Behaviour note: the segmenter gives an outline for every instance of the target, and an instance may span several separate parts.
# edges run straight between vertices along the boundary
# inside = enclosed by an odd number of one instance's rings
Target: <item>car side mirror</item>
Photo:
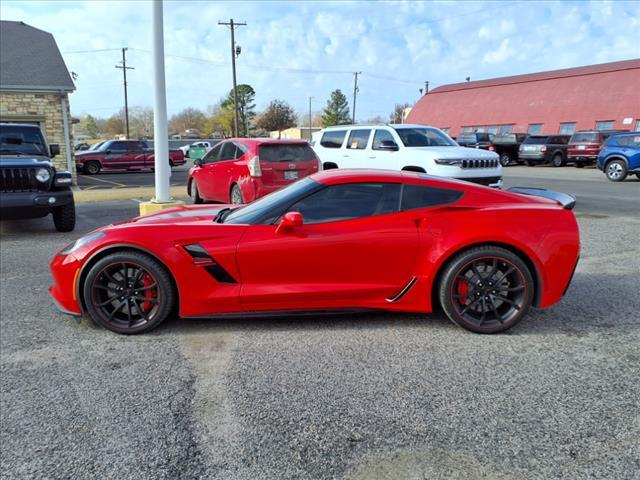
[[[303,217],[301,213],[297,212],[289,212],[282,216],[276,229],[276,233],[281,234],[285,234],[292,231],[294,228],[299,227],[303,225]]]
[[[380,144],[378,148],[379,150],[390,151],[397,151],[399,150],[399,146],[393,141],[389,140],[385,140],[380,143]]]
[[[50,151],[51,157],[54,157],[60,154],[60,146],[57,144],[51,144],[50,147]]]
[[[106,149],[104,153],[106,154],[110,154],[111,152],[111,150],[110,149]]]
[[[203,162],[201,158],[197,159],[195,159],[193,160],[193,164],[201,167],[203,164]]]

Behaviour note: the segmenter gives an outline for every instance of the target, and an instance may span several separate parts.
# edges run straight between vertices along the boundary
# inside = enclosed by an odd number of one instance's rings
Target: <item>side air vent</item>
[[[212,257],[208,253],[200,244],[191,244],[183,246],[183,249],[194,259],[194,265],[201,266],[217,281],[220,283],[229,284],[237,284],[237,281]]]

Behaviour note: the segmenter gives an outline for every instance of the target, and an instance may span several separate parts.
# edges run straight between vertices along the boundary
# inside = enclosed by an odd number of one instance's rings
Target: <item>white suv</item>
[[[398,124],[368,126],[364,125],[334,126],[313,134],[312,147],[321,160],[324,169],[337,168],[374,168],[425,172],[430,175],[455,178],[498,188],[502,187],[502,168],[496,153],[478,149],[460,147],[454,140],[437,128],[421,125]]]

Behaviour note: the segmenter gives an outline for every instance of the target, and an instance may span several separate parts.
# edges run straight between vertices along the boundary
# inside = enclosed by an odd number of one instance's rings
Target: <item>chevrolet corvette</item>
[[[337,169],[317,173],[246,205],[185,205],[103,227],[84,236],[57,252],[51,263],[53,283],[49,290],[59,310],[74,316],[86,315],[107,329],[124,334],[147,332],[171,317],[192,318],[305,315],[330,312],[385,311],[429,313],[438,307],[455,323],[476,333],[501,333],[519,322],[531,307],[546,308],[561,300],[568,288],[579,257],[579,232],[572,209],[576,200],[567,194],[523,187],[502,191],[458,180],[433,177],[417,172]]]

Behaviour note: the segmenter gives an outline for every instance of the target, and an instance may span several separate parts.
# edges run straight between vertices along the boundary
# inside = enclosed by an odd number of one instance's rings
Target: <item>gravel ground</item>
[[[47,296],[48,262],[54,250],[96,226],[134,215],[138,207],[131,201],[79,207],[79,227],[75,234],[53,234],[49,220],[3,224],[0,248],[0,351],[1,355],[0,464],[3,479],[44,478],[389,479],[640,478],[640,299],[637,292],[640,281],[640,218],[580,214],[583,256],[570,290],[562,302],[546,311],[535,311],[505,335],[483,336],[468,333],[439,316],[384,314],[316,319],[173,321],[150,334],[136,337],[119,336],[56,313]]]

